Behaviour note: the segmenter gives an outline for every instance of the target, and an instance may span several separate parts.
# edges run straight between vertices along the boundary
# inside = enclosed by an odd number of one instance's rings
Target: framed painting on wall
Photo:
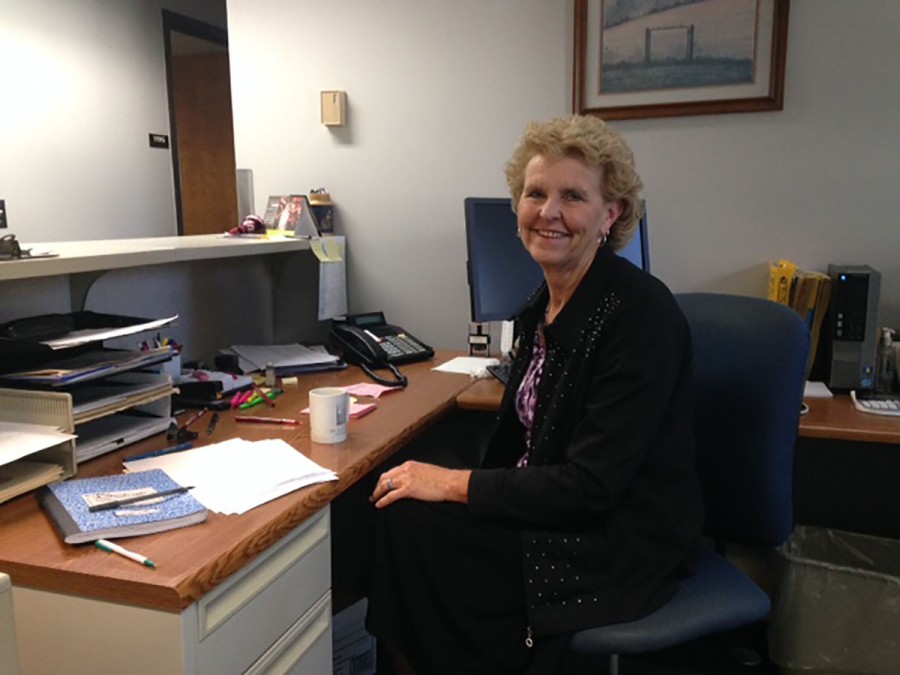
[[[789,0],[575,0],[573,106],[575,113],[594,114],[607,119],[620,119],[781,110],[783,103]]]

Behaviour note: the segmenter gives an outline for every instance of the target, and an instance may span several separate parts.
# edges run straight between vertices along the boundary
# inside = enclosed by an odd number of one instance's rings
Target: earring
[[[599,247],[603,246],[606,242],[608,238],[608,236],[606,233],[602,233],[600,237],[598,239],[598,247]]]

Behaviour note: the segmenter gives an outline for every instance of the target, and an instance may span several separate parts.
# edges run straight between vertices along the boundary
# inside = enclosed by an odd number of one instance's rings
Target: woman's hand
[[[446,501],[467,503],[470,470],[453,470],[429,464],[412,461],[407,461],[381,475],[369,500],[379,509],[391,504],[399,499],[410,498],[425,501]]]

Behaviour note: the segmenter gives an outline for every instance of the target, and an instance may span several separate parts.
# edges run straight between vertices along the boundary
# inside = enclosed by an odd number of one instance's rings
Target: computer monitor
[[[468,260],[467,264],[470,293],[471,319],[475,322],[506,321],[516,315],[543,280],[542,270],[526,250],[517,235],[517,220],[509,198],[479,198],[471,197],[464,200]],[[649,273],[649,252],[646,216],[646,211],[630,244],[618,254]]]

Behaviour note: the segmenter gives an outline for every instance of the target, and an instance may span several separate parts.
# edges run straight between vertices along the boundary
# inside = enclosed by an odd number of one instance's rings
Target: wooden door
[[[171,59],[177,144],[178,176],[180,187],[182,235],[204,234],[225,232],[238,224],[236,175],[228,52],[220,52],[173,55]]]

